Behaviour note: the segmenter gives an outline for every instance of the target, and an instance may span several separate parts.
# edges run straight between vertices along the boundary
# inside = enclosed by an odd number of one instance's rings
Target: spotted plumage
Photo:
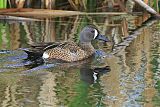
[[[54,60],[54,59],[58,60],[61,60],[69,62],[72,62],[82,60],[87,58],[93,55],[95,51],[95,50],[91,43],[92,40],[97,39],[102,40],[107,42],[109,41],[105,36],[101,35],[100,34],[99,32],[95,27],[91,26],[87,26],[85,27],[84,27],[80,33],[80,39],[78,44],[74,42],[66,42],[61,44],[53,45],[46,46],[43,50],[43,53],[42,58],[45,60],[51,60],[49,59]],[[42,50],[41,51],[42,53]]]
[[[88,45],[87,47],[87,44],[81,45],[81,47],[77,45],[77,44],[73,42],[71,42],[61,45],[58,46],[52,49],[49,49],[44,52],[45,53],[49,54],[48,55],[48,58],[45,59],[59,59],[69,62],[75,61],[82,60],[85,58],[87,58],[92,55],[93,55],[94,51],[94,47],[93,49],[92,45]]]

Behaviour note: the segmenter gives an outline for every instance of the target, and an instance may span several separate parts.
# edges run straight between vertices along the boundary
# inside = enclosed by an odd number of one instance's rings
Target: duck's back
[[[56,47],[45,51],[44,54],[47,54],[48,56],[47,60],[48,59],[56,59],[65,61],[70,62],[82,60],[86,58],[87,58],[93,54],[93,52],[89,52],[88,54],[88,52],[84,50],[75,43],[73,42],[68,42],[63,44],[62,44]]]

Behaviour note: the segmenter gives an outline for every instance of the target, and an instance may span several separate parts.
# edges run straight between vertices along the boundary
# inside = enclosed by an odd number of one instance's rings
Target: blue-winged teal
[[[47,46],[42,50],[40,52],[41,54],[43,50],[43,53],[42,58],[45,60],[55,59],[57,60],[61,60],[69,62],[77,61],[85,59],[93,55],[95,51],[94,47],[92,46],[91,41],[95,39],[101,40],[107,42],[109,41],[107,37],[103,35],[101,35],[97,29],[95,27],[91,26],[87,26],[85,27],[84,27],[82,31],[80,33],[80,39],[78,44],[77,44],[74,42],[67,42],[57,45],[51,45]],[[30,52],[25,51],[28,53]]]

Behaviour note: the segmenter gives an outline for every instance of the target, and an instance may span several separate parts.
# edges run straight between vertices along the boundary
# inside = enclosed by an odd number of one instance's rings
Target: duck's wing
[[[61,43],[55,42],[51,44],[49,44],[46,46],[45,47],[44,49],[43,47],[43,51],[47,51],[46,50],[54,48],[60,46],[58,47],[65,45],[66,43],[67,42]]]
[[[81,50],[83,50],[74,42],[66,42],[57,46],[58,48],[70,51],[72,53],[76,53]]]
[[[42,43],[30,44],[31,48],[42,50],[44,50],[44,51],[48,49],[53,48],[61,44],[62,43],[54,42],[50,42],[46,43]]]

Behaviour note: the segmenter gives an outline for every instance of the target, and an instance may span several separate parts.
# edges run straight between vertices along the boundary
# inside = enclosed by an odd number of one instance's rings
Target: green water
[[[121,36],[124,38],[126,36],[122,32],[123,26],[122,22],[123,18],[116,20],[117,17],[110,18],[102,16],[97,17],[95,16],[74,16],[70,17],[59,17],[51,19],[46,19],[42,21],[23,21],[1,20],[0,23],[0,92],[0,106],[5,107],[9,106],[14,107],[104,107],[108,106],[119,107],[155,107],[160,106],[160,96],[159,98],[160,90],[159,66],[160,56],[160,50],[159,21],[141,30],[138,35],[125,39],[118,47],[115,42],[116,47],[112,47],[113,44],[106,44],[95,41],[93,42],[97,50],[97,54],[96,57],[83,61],[74,63],[52,63],[48,64],[29,60],[27,60],[27,54],[19,49],[22,48],[28,48],[30,44],[44,42],[59,42],[71,40],[77,42],[79,38],[78,36],[81,29],[86,25],[94,23],[98,28],[102,34],[106,34],[111,39],[112,32],[118,36],[120,36],[117,40],[121,40]],[[95,75],[94,67],[103,67],[108,65],[111,70],[98,72],[99,73]],[[116,28],[116,31],[111,29]]]

